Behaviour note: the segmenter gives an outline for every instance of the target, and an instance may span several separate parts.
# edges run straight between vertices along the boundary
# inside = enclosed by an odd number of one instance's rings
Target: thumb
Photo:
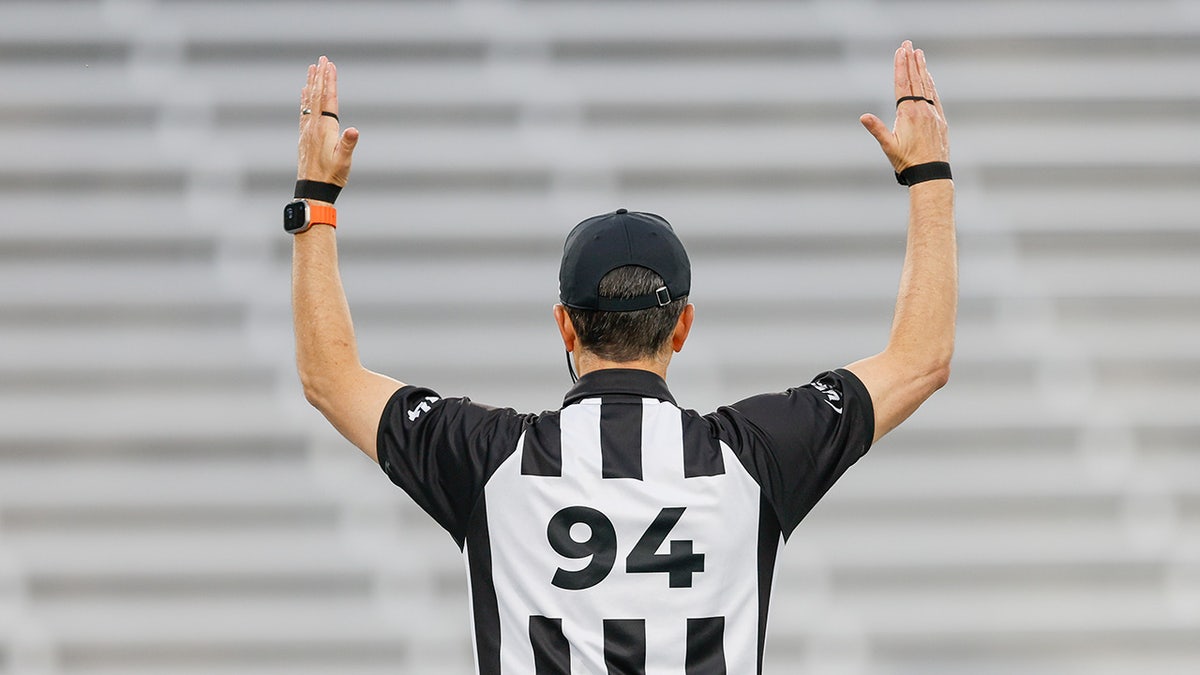
[[[890,151],[894,142],[893,135],[881,119],[872,114],[868,113],[860,116],[860,121],[865,128],[878,142],[886,154],[891,155]]]
[[[335,161],[339,163],[349,164],[354,150],[359,139],[359,131],[354,127],[350,127],[344,130],[334,152]]]

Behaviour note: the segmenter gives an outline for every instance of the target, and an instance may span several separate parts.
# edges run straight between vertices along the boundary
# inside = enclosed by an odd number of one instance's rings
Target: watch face
[[[285,206],[284,213],[284,230],[289,233],[296,234],[303,232],[309,228],[307,203],[303,201],[298,200],[289,203]]]

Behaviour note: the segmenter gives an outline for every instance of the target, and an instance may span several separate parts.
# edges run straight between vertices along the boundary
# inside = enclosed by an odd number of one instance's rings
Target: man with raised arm
[[[891,333],[885,350],[784,392],[761,394],[703,414],[678,406],[664,379],[673,354],[681,350],[693,325],[688,254],[663,217],[620,209],[581,221],[565,239],[554,319],[578,379],[559,410],[529,415],[452,398],[372,372],[362,367],[336,262],[334,199],[347,181],[358,130],[339,131],[336,67],[324,57],[310,67],[301,102],[297,200],[285,209],[285,228],[294,236],[293,301],[298,367],[306,398],[453,537],[468,561],[476,672],[487,675],[670,672],[691,675],[760,672],[776,555],[799,522],[848,467],[946,382],[953,350],[957,296],[956,247],[946,121],[923,54],[906,41],[895,53],[896,118],[893,130],[869,113],[860,122],[875,137],[910,196],[907,247]]]

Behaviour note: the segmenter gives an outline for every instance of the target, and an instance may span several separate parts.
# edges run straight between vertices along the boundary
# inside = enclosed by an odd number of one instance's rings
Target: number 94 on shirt
[[[553,573],[552,585],[565,590],[583,590],[600,584],[612,573],[617,561],[618,547],[617,532],[610,518],[597,509],[585,506],[569,506],[558,511],[549,521],[546,532],[548,543],[557,554],[566,559],[587,561],[583,568],[571,569],[560,567]],[[664,507],[648,525],[625,559],[625,572],[631,574],[665,574],[669,588],[691,588],[694,575],[704,571],[705,554],[695,551],[692,540],[671,539],[665,552],[659,552],[686,511],[686,507]]]

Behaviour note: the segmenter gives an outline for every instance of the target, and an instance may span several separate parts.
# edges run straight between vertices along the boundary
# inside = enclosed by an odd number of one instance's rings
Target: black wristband
[[[910,186],[926,181],[942,179],[952,179],[951,169],[948,162],[930,162],[909,167],[900,172],[895,174],[897,181],[900,185]]]
[[[322,182],[305,180],[297,180],[295,188],[294,197],[298,199],[312,199],[325,202],[334,203],[339,194],[342,189],[342,186]]]

